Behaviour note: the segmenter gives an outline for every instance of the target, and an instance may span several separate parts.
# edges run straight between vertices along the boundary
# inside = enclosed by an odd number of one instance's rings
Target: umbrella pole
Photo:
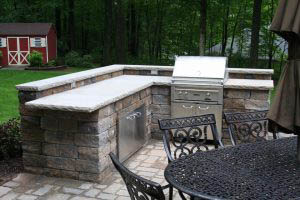
[[[300,164],[300,135],[298,135],[297,138],[297,160]]]

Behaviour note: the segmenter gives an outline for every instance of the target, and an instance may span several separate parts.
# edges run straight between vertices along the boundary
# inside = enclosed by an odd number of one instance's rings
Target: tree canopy
[[[199,55],[199,51],[204,44],[202,55],[216,55],[229,56],[229,67],[241,67],[274,68],[274,63],[282,61],[285,57],[284,40],[279,40],[275,34],[271,33],[268,29],[277,6],[278,0],[168,0],[50,0],[2,0],[0,11],[0,22],[50,22],[56,25],[59,42],[58,49],[61,56],[72,50],[85,54],[91,54],[102,65],[117,63],[148,64],[172,64],[176,55]],[[250,56],[257,54],[258,60],[253,67]],[[258,42],[249,53],[254,39]],[[251,40],[251,34],[259,36]],[[254,24],[255,20],[259,20],[259,24]]]

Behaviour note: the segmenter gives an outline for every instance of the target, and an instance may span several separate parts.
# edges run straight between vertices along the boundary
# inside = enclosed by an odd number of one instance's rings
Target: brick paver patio
[[[95,183],[73,180],[69,179],[55,178],[43,176],[24,173],[18,175],[15,179],[0,186],[0,200],[33,200],[37,199],[42,200],[78,200],[109,199],[123,200],[130,199],[126,187],[119,174],[115,171],[111,177],[99,184]],[[166,155],[163,149],[163,145],[161,141],[152,140],[142,149],[138,152],[126,162],[126,166],[135,173],[147,179],[154,181],[163,185],[167,184],[164,178],[164,170],[167,164],[167,160]],[[180,199],[176,189],[174,193],[174,200]]]

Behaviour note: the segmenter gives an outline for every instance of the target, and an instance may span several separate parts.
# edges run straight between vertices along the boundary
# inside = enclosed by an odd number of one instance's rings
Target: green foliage
[[[0,124],[7,121],[11,118],[19,117],[19,107],[18,92],[15,86],[21,84],[34,81],[45,79],[57,76],[63,75],[80,71],[87,69],[85,68],[71,68],[61,71],[62,70],[54,71],[41,71],[19,70],[1,70],[0,73]]]
[[[65,64],[70,67],[77,67],[81,65],[82,64],[82,60],[79,54],[79,53],[76,52],[76,51],[72,51],[68,53],[65,56]]]
[[[46,65],[50,67],[54,67],[57,66],[56,60],[50,60]]]
[[[6,159],[9,158],[19,157],[22,155],[21,140],[20,124],[20,120],[16,118],[14,118],[7,121],[7,122],[0,125],[0,160]]]
[[[84,55],[83,58],[82,66],[85,67],[90,68],[94,67],[93,66],[92,62],[93,58],[91,55]]]
[[[82,56],[78,53],[76,51],[72,51],[68,53],[67,53],[65,57],[65,64],[71,67],[84,67],[88,68],[92,67],[92,56],[90,55],[86,55]]]
[[[91,63],[113,64],[118,63],[120,57],[126,57],[125,64],[155,64],[159,65],[174,64],[174,55],[198,55],[199,49],[200,0],[176,0],[170,1],[162,0],[152,1],[138,0],[122,1],[122,9],[124,15],[120,16],[119,8],[114,3],[110,11],[105,1],[94,0],[84,1],[74,1],[74,8],[70,8],[68,1],[31,0],[29,4],[28,1],[3,1],[0,10],[0,22],[50,22],[56,25],[58,37],[58,52],[59,56],[65,56],[67,52],[73,51],[80,52],[73,61],[66,59],[69,66],[82,66],[91,67]],[[226,45],[224,56],[230,57],[229,67],[247,67],[249,54],[253,11],[253,1],[243,0],[211,0],[207,2],[206,39],[206,55],[221,55],[221,48],[211,50],[217,45]],[[284,56],[280,56],[283,52],[279,45],[275,40],[279,38],[276,34],[272,34],[269,30],[270,25],[278,4],[278,0],[262,0],[259,58],[270,59],[270,64],[261,63],[257,68],[275,68],[276,61],[282,62]],[[92,56],[92,62],[87,62],[81,56],[88,54]],[[120,55],[120,44],[125,48],[125,55]],[[122,17],[126,28],[121,30],[120,22]],[[125,35],[125,41],[119,43],[119,37]],[[234,42],[233,52],[231,46],[232,37]],[[68,23],[73,18],[75,23]],[[113,16],[106,16],[111,12]]]
[[[31,66],[34,67],[41,67],[43,64],[43,55],[42,53],[37,51],[33,51],[33,53],[32,51],[28,57],[28,60]]]

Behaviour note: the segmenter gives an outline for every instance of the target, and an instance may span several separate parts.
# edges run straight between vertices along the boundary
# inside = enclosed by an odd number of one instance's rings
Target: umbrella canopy
[[[270,128],[274,130],[274,126],[275,127],[282,131],[289,133],[293,133],[300,134],[300,0],[280,0],[278,8],[274,17],[272,23],[270,30],[273,31],[288,41],[289,45],[288,54],[288,61],[282,73],[277,87],[276,96],[275,96],[269,112],[267,116],[270,121]]]
[[[298,0],[280,0],[280,1],[271,25],[270,30],[273,31],[282,37],[289,41],[289,39],[293,39],[295,37],[300,37],[300,1]]]

